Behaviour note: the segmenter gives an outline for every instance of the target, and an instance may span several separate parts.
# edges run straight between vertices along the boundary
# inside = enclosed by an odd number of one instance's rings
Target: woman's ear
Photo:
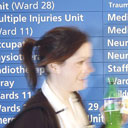
[[[48,69],[51,73],[59,74],[60,72],[60,68],[59,64],[55,63],[51,63],[47,65]]]

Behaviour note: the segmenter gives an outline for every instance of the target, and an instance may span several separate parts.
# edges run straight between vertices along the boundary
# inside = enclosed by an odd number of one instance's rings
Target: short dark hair
[[[21,49],[21,53],[23,56],[23,62],[26,67],[28,70],[28,77],[33,86],[33,88],[35,88],[37,83],[37,76],[36,72],[35,65],[32,59],[32,55],[33,47],[36,46],[35,50],[35,54],[38,54],[39,58],[38,62],[37,63],[38,66],[46,68],[47,64],[54,62],[61,63],[62,63],[67,59],[73,55],[81,46],[82,44],[87,42],[88,41],[88,37],[85,33],[74,27],[57,27],[51,30],[46,33],[38,40],[37,41],[31,38],[27,38]]]

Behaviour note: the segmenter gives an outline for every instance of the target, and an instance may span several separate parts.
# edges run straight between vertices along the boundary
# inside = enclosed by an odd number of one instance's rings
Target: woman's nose
[[[85,64],[83,69],[83,73],[85,73],[85,72],[89,74],[95,71],[95,70],[90,62]]]
[[[91,63],[89,65],[89,72],[91,73],[95,71],[95,70]]]

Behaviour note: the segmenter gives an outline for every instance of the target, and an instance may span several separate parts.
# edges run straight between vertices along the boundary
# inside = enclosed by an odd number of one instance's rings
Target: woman
[[[86,34],[75,28],[71,27],[58,27],[49,31],[45,34],[38,40],[36,41],[32,39],[28,38],[25,42],[21,50],[21,52],[24,58],[24,64],[28,70],[28,79],[31,83],[34,90],[37,84],[37,80],[36,67],[43,67],[45,71],[46,79],[43,83],[41,88],[26,104],[26,105],[22,111],[10,124],[5,127],[8,128],[65,128],[84,128],[89,127],[89,128],[93,127],[89,123],[87,116],[77,91],[81,90],[86,88],[87,82],[87,77],[93,70],[90,64],[90,59],[92,55],[91,50],[91,45],[88,41]],[[35,46],[35,52],[39,57],[39,61],[35,65],[32,59],[32,53]]]

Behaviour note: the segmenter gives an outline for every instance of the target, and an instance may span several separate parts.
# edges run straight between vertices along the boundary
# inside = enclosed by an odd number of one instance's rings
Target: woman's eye
[[[79,65],[80,64],[84,63],[84,61],[79,61]]]

